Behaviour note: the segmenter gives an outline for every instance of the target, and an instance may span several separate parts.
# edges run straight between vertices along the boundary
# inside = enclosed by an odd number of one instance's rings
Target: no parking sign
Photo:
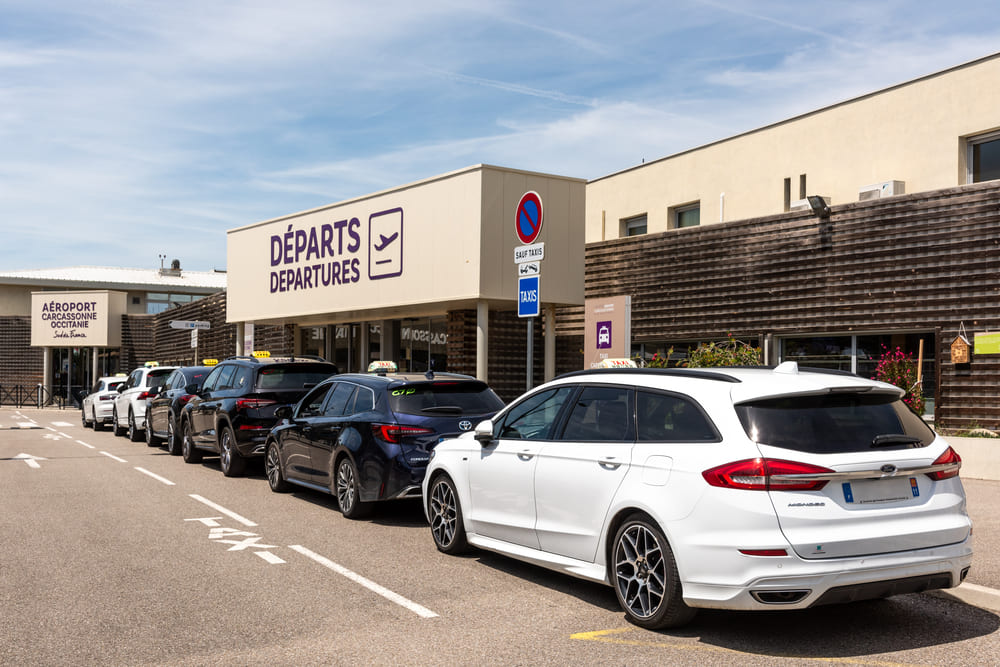
[[[521,196],[517,206],[515,218],[515,229],[518,239],[525,245],[533,243],[538,237],[543,222],[543,210],[542,201],[538,192],[530,191]]]

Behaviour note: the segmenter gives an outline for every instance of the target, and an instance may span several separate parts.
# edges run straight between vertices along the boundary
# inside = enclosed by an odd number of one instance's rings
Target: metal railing
[[[66,409],[66,397],[54,394],[42,384],[33,385],[6,385],[0,384],[0,406],[6,405],[20,408],[28,406],[33,406],[39,408],[52,406],[61,409]]]

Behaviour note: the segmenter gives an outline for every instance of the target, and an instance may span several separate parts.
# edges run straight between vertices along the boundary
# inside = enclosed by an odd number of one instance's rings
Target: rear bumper
[[[719,585],[708,582],[683,581],[684,599],[689,606],[732,610],[801,609],[820,605],[887,597],[893,595],[958,586],[967,574],[972,562],[971,541],[967,540],[961,543],[930,549],[856,558],[805,560],[794,555],[783,557],[744,556],[743,570],[749,574],[746,583],[740,586]]]

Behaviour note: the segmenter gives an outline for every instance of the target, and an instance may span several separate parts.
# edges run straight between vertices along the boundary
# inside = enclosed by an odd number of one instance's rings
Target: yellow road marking
[[[570,635],[570,639],[631,646],[656,647],[686,650],[725,653],[736,655],[752,655],[746,652],[709,645],[672,642],[628,639],[614,636],[637,631],[634,627],[612,629],[577,633]],[[827,663],[836,663],[858,665],[867,665],[875,667],[927,667],[926,665],[853,658],[834,658],[773,654],[769,657],[782,658]],[[751,654],[763,657],[769,656],[762,654]]]

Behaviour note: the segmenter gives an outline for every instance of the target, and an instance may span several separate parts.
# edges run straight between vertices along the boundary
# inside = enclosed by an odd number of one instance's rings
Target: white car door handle
[[[529,450],[525,450],[517,454],[518,458],[523,461],[528,461],[532,459],[535,455]]]
[[[615,470],[620,467],[623,463],[616,461],[612,456],[606,459],[598,462],[601,467],[610,470]]]

